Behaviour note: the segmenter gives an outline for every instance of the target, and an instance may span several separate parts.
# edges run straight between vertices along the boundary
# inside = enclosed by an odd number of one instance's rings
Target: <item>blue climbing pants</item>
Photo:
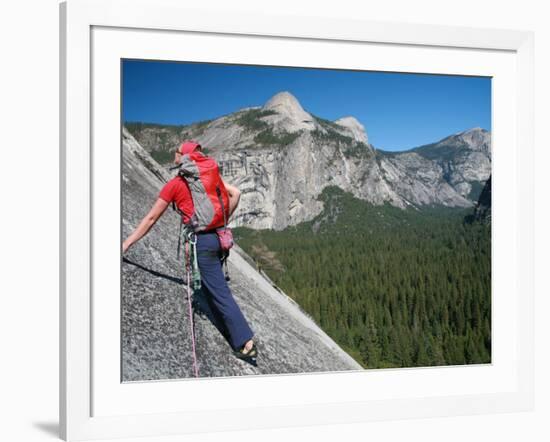
[[[212,312],[221,319],[229,335],[230,343],[235,350],[239,349],[249,340],[253,337],[253,333],[235,300],[225,279],[220,258],[221,252],[219,241],[216,232],[209,232],[197,234],[197,245],[198,265],[200,270],[203,290],[208,298],[209,303],[216,311]]]

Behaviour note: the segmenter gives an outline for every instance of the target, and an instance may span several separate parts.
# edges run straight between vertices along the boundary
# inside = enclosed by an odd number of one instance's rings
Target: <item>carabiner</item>
[[[197,241],[197,237],[194,231],[189,231],[187,235],[188,240],[193,246],[196,245]]]

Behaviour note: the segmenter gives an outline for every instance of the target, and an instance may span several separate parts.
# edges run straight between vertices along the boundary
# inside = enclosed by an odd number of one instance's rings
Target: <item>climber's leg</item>
[[[203,286],[206,296],[210,297],[212,305],[216,308],[224,322],[229,334],[231,346],[235,349],[239,349],[253,338],[253,333],[235,300],[226,281],[223,273],[222,264],[219,257],[220,248],[219,241],[215,233],[206,233],[197,235],[198,240],[197,244],[199,265]]]

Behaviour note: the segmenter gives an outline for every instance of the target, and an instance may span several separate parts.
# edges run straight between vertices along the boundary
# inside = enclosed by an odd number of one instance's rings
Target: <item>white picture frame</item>
[[[61,115],[60,140],[60,418],[61,436],[66,440],[168,435],[183,433],[358,422],[374,420],[529,410],[533,408],[533,287],[534,211],[533,156],[533,35],[529,32],[457,28],[440,26],[366,22],[357,20],[333,20],[311,17],[236,14],[228,11],[189,8],[174,0],[70,0],[60,5]],[[336,394],[341,386],[359,385],[367,377],[375,383],[418,380],[418,387],[431,378],[446,383],[448,374],[463,376],[460,372],[438,368],[389,370],[349,373],[290,376],[255,377],[250,379],[185,381],[174,383],[141,384],[126,399],[137,392],[165,402],[164,408],[140,408],[111,396],[93,397],[98,391],[114,389],[98,372],[95,363],[101,352],[94,352],[94,321],[102,320],[102,304],[94,297],[92,263],[93,227],[92,195],[96,192],[92,168],[93,143],[98,141],[98,134],[94,132],[94,106],[101,106],[93,80],[92,55],[102,44],[92,36],[98,29],[140,33],[151,32],[148,56],[155,53],[155,41],[176,39],[184,35],[224,38],[290,42],[294,45],[309,44],[372,46],[383,52],[402,46],[413,52],[447,51],[495,54],[506,54],[510,77],[515,95],[504,97],[512,104],[507,115],[498,112],[495,138],[502,147],[499,162],[501,180],[493,181],[495,195],[506,186],[512,197],[509,211],[510,225],[495,223],[495,228],[507,229],[510,241],[498,249],[510,253],[509,273],[515,275],[510,284],[500,283],[493,312],[496,327],[509,330],[511,357],[496,359],[488,370],[502,369],[504,382],[482,389],[472,382],[473,390],[440,395],[418,388],[403,396],[356,397]],[[232,404],[223,400],[216,406],[179,407],[171,396],[185,392],[196,395],[202,391],[208,399],[221,384],[227,393],[243,383],[253,384],[256,391],[264,388],[267,398],[264,402]],[[276,396],[275,392],[303,388],[319,391],[318,385],[325,385],[324,395],[303,396],[286,401]],[[471,381],[478,376],[492,376],[492,372],[483,373],[484,367],[470,367],[463,380]],[[395,70],[408,71],[403,60],[394,61]],[[97,412],[98,405],[106,402],[118,405]],[[509,307],[504,314],[501,306],[507,303]],[[249,419],[241,419],[244,408]],[[510,327],[502,323],[510,318]],[[139,55],[135,48],[130,53]]]

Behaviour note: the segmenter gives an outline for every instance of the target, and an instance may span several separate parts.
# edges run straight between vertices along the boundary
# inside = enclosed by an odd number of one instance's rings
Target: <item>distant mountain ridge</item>
[[[280,229],[312,219],[322,211],[323,203],[317,199],[325,187],[336,186],[361,199],[377,205],[387,203],[400,208],[412,207],[420,209],[424,206],[473,207],[491,171],[491,137],[489,132],[480,128],[475,128],[452,135],[434,143],[405,151],[391,153],[377,150],[370,144],[365,127],[351,115],[333,121],[325,120],[306,111],[292,94],[285,91],[274,95],[262,106],[246,108],[218,118],[185,126],[168,126],[140,123],[128,123],[127,128],[141,145],[160,163],[170,163],[174,151],[184,139],[195,139],[203,145],[209,154],[216,158],[226,179],[239,187],[242,192],[241,203],[233,221],[236,226]]]

